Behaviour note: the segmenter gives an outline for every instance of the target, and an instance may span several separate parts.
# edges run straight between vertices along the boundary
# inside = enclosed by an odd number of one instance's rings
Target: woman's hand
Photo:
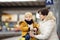
[[[34,33],[31,31],[30,30],[29,35],[32,37],[34,37]]]

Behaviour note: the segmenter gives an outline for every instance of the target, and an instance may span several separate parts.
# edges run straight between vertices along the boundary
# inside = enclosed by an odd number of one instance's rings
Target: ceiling
[[[45,7],[45,2],[43,1],[39,2],[41,1],[29,1],[31,2],[27,1],[29,2],[0,2],[0,8],[3,7],[1,8],[6,7],[29,7],[27,6],[32,7]]]

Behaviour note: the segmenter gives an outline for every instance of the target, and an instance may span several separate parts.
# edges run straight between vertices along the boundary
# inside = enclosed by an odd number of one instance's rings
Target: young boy
[[[29,34],[30,30],[31,32],[32,30],[35,35],[38,34],[38,24],[37,23],[33,21],[33,16],[31,12],[26,12],[25,15],[25,20],[20,22],[19,25],[20,25],[20,29],[22,32],[22,37],[26,38],[24,39],[27,40],[37,40],[35,38],[31,38]]]

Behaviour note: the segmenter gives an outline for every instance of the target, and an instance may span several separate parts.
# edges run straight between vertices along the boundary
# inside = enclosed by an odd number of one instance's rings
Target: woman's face
[[[44,20],[46,16],[45,16],[40,13],[38,14],[41,16],[39,16],[41,20]]]
[[[32,16],[28,15],[26,15],[25,20],[30,21],[32,18]]]

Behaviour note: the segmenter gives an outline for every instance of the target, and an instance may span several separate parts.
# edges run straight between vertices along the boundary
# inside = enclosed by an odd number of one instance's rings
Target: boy
[[[27,40],[37,40],[35,38],[31,38],[29,34],[30,31],[35,31],[33,32],[35,35],[38,34],[38,24],[37,23],[33,21],[33,16],[31,12],[26,12],[25,15],[25,20],[20,22],[19,25],[20,25],[20,29],[22,32],[22,37],[26,38],[24,39]]]

